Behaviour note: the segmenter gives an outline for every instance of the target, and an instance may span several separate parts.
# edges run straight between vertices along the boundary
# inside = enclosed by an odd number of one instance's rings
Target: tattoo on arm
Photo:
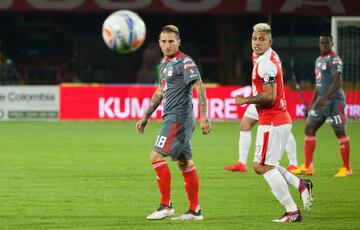
[[[196,89],[197,93],[199,106],[200,110],[200,114],[204,114],[206,115],[207,110],[207,106],[206,93],[205,88],[202,83],[201,81],[197,81],[195,84]]]
[[[148,106],[145,112],[144,119],[146,119],[146,121],[157,108],[160,104],[163,98],[162,94],[163,88],[162,90],[162,86],[159,86],[153,95],[149,105]]]
[[[261,106],[265,106],[270,104],[275,100],[276,96],[276,83],[266,83],[268,84],[263,84],[263,92],[255,96],[247,98],[246,103],[249,104],[256,104]]]
[[[249,104],[266,105],[270,103],[272,101],[267,98],[265,98],[262,94],[258,94],[258,95],[250,97],[247,99],[246,103]]]

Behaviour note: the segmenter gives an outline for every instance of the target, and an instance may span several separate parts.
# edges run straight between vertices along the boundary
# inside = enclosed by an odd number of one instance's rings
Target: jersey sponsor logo
[[[323,64],[322,62],[321,68],[322,70],[326,70],[327,67],[325,61]]]
[[[317,117],[318,116],[315,110],[313,109],[310,110],[308,115],[311,116]]]
[[[189,69],[187,68],[195,67],[196,66],[194,62],[188,62],[190,63],[186,63],[184,66],[184,69]]]
[[[173,70],[172,69],[168,71],[167,76],[171,77],[173,74]]]
[[[190,74],[189,78],[197,77],[198,75],[199,74],[195,73],[196,72],[192,69],[190,69]]]
[[[340,66],[342,64],[341,60],[338,58],[334,58],[332,62],[333,65],[339,64]]]
[[[318,70],[316,70],[315,73],[315,78],[316,86],[321,87],[321,72]]]
[[[192,60],[188,57],[186,57],[183,61],[184,64],[188,62],[192,62]]]
[[[170,77],[173,75],[173,68],[174,67],[170,66],[167,72],[167,76]]]
[[[337,67],[337,71],[340,75],[342,73],[342,69],[341,65],[338,65]]]

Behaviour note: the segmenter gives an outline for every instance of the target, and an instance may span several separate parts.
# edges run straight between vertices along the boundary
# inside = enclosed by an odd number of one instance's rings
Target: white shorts
[[[250,104],[247,108],[243,116],[246,117],[250,118],[254,120],[258,120],[258,113],[256,109],[255,104]]]
[[[263,165],[278,166],[283,152],[290,134],[292,125],[290,124],[286,124],[278,126],[264,125],[259,125],[257,130],[256,141],[256,147],[255,152],[254,161]]]

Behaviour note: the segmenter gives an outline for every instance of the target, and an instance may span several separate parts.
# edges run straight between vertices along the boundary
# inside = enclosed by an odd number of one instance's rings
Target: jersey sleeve
[[[191,58],[187,57],[185,58],[184,59],[182,65],[182,71],[185,83],[188,84],[196,80],[200,80],[201,78],[200,73],[197,66],[193,60]]]
[[[274,83],[275,83],[275,78],[277,74],[277,69],[276,65],[272,62],[268,60],[263,60],[258,63],[258,74],[262,80],[263,84]]]
[[[335,57],[331,60],[331,73],[332,77],[334,75],[341,75],[343,70],[343,63],[340,57],[337,56]]]

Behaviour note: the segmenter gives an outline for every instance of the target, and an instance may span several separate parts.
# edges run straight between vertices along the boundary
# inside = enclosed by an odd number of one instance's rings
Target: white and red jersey
[[[252,57],[253,57],[252,85],[253,89],[253,95],[259,94],[263,92],[263,85],[265,84],[275,77],[276,91],[277,89],[275,100],[269,105],[264,106],[256,105],[257,110],[259,115],[259,125],[271,125],[276,126],[286,124],[291,124],[291,118],[286,108],[286,102],[284,92],[283,75],[282,71],[281,62],[276,52],[270,48],[264,53],[258,57],[253,53]]]

